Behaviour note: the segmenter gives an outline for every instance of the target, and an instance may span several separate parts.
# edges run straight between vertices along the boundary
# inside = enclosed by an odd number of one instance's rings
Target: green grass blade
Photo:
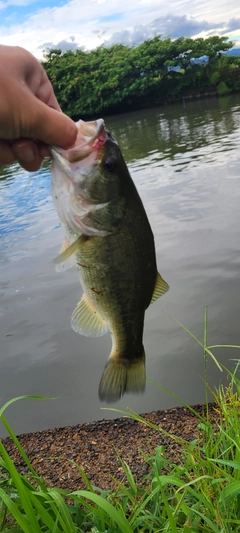
[[[209,458],[209,461],[217,464],[221,464],[230,468],[240,470],[240,462],[230,460],[218,459]]]
[[[98,506],[103,509],[112,520],[116,523],[123,533],[134,533],[130,527],[126,518],[120,511],[115,509],[113,505],[108,502],[98,495],[84,490],[76,491],[69,494],[70,499],[72,495],[77,495],[80,497],[85,498],[93,502]]]
[[[223,371],[222,367],[214,355],[210,350],[209,347],[204,347],[204,345],[190,330],[174,317],[168,313],[166,312],[167,315],[173,320],[190,336],[195,340],[197,344],[199,344],[212,359],[215,363],[218,368],[221,372]]]
[[[42,522],[49,528],[49,531],[53,531],[56,526],[56,521],[54,521],[51,515],[48,510],[46,493],[40,491],[36,492],[32,491],[29,491],[29,497],[31,500],[35,509],[36,510],[37,510]],[[56,533],[60,532],[60,530],[59,529],[55,529]],[[44,503],[44,504],[39,500],[43,499]]]
[[[0,450],[2,454],[4,460],[9,473],[12,479],[12,481],[16,488],[24,510],[27,517],[30,522],[32,529],[33,533],[42,533],[40,528],[33,508],[29,496],[29,492],[24,483],[21,476],[17,471],[10,457],[6,451],[2,443],[0,441]]]
[[[2,422],[3,421],[4,425],[13,441],[17,448],[24,461],[28,467],[35,480],[37,481],[40,486],[42,490],[46,490],[45,485],[31,464],[26,453],[23,448],[4,415],[2,413],[1,418]]]
[[[31,464],[26,453],[20,443],[18,439],[7,420],[3,414],[7,407],[19,400],[26,399],[48,400],[52,399],[52,400],[57,398],[49,398],[41,396],[27,395],[16,397],[3,404],[5,405],[0,409],[0,417],[9,435],[12,439],[20,454],[28,467],[34,478],[40,486],[42,490],[46,490],[44,484]]]
[[[23,395],[21,396],[20,396],[13,398],[6,402],[2,408],[0,408],[0,417],[1,419],[2,415],[7,408],[8,407],[14,403],[20,400],[25,399],[29,399],[46,400],[52,400],[59,399],[56,397],[47,397],[36,395]]]
[[[222,491],[220,499],[220,501],[224,500],[226,498],[232,497],[236,497],[240,492],[240,483],[239,481],[237,482],[233,482],[229,485],[223,488]]]
[[[209,348],[210,350],[216,348],[229,348],[240,349],[240,346],[239,345],[235,345],[221,344],[216,344],[218,345],[214,345],[208,346],[208,350]]]
[[[32,528],[28,522],[25,517],[18,508],[17,506],[1,487],[0,488],[0,497],[7,507],[9,511],[12,515],[21,528],[24,533],[33,533],[33,532]]]
[[[223,532],[222,528],[220,530],[219,528],[210,518],[206,516],[201,512],[195,509],[192,509],[193,513],[194,513],[201,517],[202,520],[208,525],[210,529],[205,530],[207,531],[211,531],[215,533],[219,533]],[[204,530],[200,529],[199,532]],[[226,531],[224,532],[225,533],[226,533]]]
[[[134,494],[137,494],[137,487],[132,473],[131,470],[125,461],[123,461],[120,455],[116,449],[115,450],[116,454],[121,465],[126,476],[128,482]]]
[[[168,502],[168,498],[167,497],[164,489],[159,478],[159,482],[161,494],[164,504],[168,517],[169,524],[171,533],[178,533],[178,532],[172,510]],[[169,531],[169,527],[168,526],[165,530],[166,532]]]
[[[62,530],[66,533],[76,533],[76,529],[74,523],[73,523],[71,515],[65,502],[58,491],[53,489],[49,489],[49,494],[53,500],[56,504],[59,511],[59,523],[61,524]]]

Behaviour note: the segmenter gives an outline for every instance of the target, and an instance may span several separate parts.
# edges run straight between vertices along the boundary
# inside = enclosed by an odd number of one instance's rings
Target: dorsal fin
[[[167,282],[163,279],[159,273],[157,273],[157,276],[154,290],[152,296],[151,303],[155,302],[158,298],[165,294],[169,289],[169,286]]]

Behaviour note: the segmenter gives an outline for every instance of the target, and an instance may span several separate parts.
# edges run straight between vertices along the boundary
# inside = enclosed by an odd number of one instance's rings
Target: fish
[[[145,312],[149,305],[168,291],[169,286],[157,271],[154,236],[141,199],[134,184],[116,139],[106,128],[103,119],[89,122],[77,121],[78,135],[75,145],[67,151],[57,147],[51,147],[52,161],[52,195],[55,208],[65,232],[65,240],[59,256],[56,260],[56,270],[65,270],[76,264],[79,271],[83,294],[71,316],[71,326],[76,333],[91,337],[100,337],[109,331],[112,338],[112,348],[99,385],[99,399],[108,403],[116,402],[126,393],[144,393],[146,382],[145,352],[143,344],[143,333]]]

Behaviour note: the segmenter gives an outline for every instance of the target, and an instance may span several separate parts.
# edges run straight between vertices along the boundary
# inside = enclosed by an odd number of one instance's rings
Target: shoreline
[[[140,449],[149,457],[154,456],[157,446],[163,446],[168,460],[179,463],[181,456],[180,447],[170,435],[190,441],[198,437],[199,433],[198,427],[199,419],[186,407],[176,407],[168,409],[155,411],[141,415],[145,419],[158,426],[159,430],[153,429],[142,423],[124,417],[111,420],[104,420],[57,428],[19,435],[18,438],[33,466],[47,484],[70,491],[87,488],[76,465],[84,471],[91,484],[105,490],[117,488],[111,476],[124,483],[125,476],[115,450],[129,466],[135,479],[142,485],[144,481],[143,479],[148,473],[150,468],[144,459]],[[29,471],[10,437],[1,440],[20,473],[25,474]],[[214,421],[219,418],[215,404],[211,402],[208,406],[210,419]],[[206,411],[206,404],[199,404],[191,407],[199,414],[203,416]]]
[[[193,92],[187,93],[188,92],[182,94],[177,98],[173,100],[165,100],[157,101],[146,104],[135,106],[132,104],[128,106],[124,107],[120,109],[113,109],[107,112],[101,112],[97,115],[104,117],[104,121],[111,117],[119,116],[134,112],[149,110],[157,108],[167,108],[181,103],[184,107],[188,103],[194,103],[194,102],[207,100],[215,98],[217,100],[222,98],[229,97],[240,94],[240,89],[238,90],[231,90],[227,93],[222,95],[218,94],[217,90],[211,90],[203,92],[197,91],[194,94]],[[82,114],[81,119],[88,121],[92,120],[96,120],[96,115],[92,114]],[[69,115],[72,120],[77,121],[79,120],[79,115],[70,114],[72,115]]]

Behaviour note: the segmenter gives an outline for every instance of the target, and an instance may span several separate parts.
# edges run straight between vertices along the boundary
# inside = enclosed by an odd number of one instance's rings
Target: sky
[[[227,36],[235,43],[235,47],[240,48],[240,0],[105,0],[0,0],[0,44],[13,45],[20,45],[32,52],[37,58],[42,59],[44,50],[55,48],[59,48],[63,50],[76,49],[90,50],[103,44],[106,46],[117,43],[138,45],[143,41],[156,35],[169,36],[173,39],[181,36],[188,37],[205,37],[213,35]]]

